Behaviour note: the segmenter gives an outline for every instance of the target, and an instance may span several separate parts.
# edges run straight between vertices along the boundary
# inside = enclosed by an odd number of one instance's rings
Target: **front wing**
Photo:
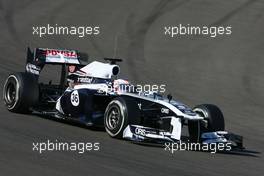
[[[158,144],[173,143],[184,142],[179,139],[176,139],[172,133],[167,131],[158,129],[152,128],[136,125],[128,125],[125,129],[123,133],[123,138],[134,142],[141,143],[149,143]],[[230,143],[232,149],[244,149],[243,144],[243,140],[242,136],[241,136],[231,133],[224,131],[218,131],[214,132],[210,132],[202,133],[201,136],[200,143],[202,144],[223,143]],[[184,141],[187,143],[190,141]]]

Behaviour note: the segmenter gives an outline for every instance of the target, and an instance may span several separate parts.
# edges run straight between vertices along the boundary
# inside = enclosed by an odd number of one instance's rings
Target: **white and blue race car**
[[[118,59],[104,59],[110,63],[104,63],[95,61],[88,64],[81,63],[83,55],[75,50],[36,48],[34,52],[28,51],[27,63],[25,72],[14,73],[9,75],[4,85],[3,94],[5,104],[8,110],[12,112],[23,113],[34,113],[62,119],[75,121],[88,126],[104,127],[107,133],[114,138],[121,138],[139,142],[163,143],[168,142],[177,142],[181,141],[183,125],[187,125],[189,133],[189,141],[203,143],[231,143],[233,148],[243,148],[242,137],[225,131],[225,126],[224,117],[221,111],[217,106],[210,104],[204,104],[191,108],[178,101],[173,99],[171,95],[164,97],[157,92],[147,92],[137,91],[136,86],[131,85],[128,81],[116,78],[121,68],[115,63],[122,60]],[[61,65],[61,78],[59,85],[39,83],[39,75],[46,64]]]

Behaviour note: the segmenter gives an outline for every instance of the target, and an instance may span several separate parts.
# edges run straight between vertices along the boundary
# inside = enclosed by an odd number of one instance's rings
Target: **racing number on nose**
[[[77,90],[74,90],[71,94],[71,102],[73,106],[78,106],[79,104],[79,95]]]

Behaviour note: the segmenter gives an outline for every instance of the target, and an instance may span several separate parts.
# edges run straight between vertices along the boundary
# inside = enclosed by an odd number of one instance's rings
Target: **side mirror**
[[[169,103],[172,99],[173,98],[171,94],[168,94],[167,97],[169,101]]]

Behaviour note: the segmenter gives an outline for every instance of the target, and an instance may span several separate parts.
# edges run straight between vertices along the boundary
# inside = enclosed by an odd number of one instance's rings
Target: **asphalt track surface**
[[[114,56],[125,59],[121,66],[123,75],[137,83],[149,83],[166,84],[167,92],[172,93],[174,97],[191,106],[203,103],[212,103],[220,106],[225,115],[227,130],[243,135],[246,149],[257,152],[252,155],[214,154],[203,152],[180,151],[173,154],[165,151],[161,148],[141,146],[125,141],[112,139],[105,132],[87,129],[31,115],[14,114],[7,111],[1,102],[0,107],[0,175],[92,175],[215,175],[263,175],[264,115],[264,68],[264,36],[264,0],[231,0],[227,1],[213,0],[164,0],[160,1],[144,0],[140,1],[106,0],[82,0],[78,1],[62,0],[51,1],[27,0],[0,0],[0,71],[1,91],[5,79],[9,73],[24,70],[25,56],[25,49],[28,45],[33,47],[68,48],[75,48],[89,53],[91,60]],[[164,35],[163,26],[168,25],[176,25],[180,23],[199,25],[232,25],[232,35],[215,38],[186,36],[170,38]],[[47,36],[41,38],[32,34],[32,26],[46,25],[50,24],[73,25],[98,25],[101,29],[100,36],[79,38],[75,36]],[[39,142],[57,139],[66,142],[100,142],[100,151],[81,154],[74,152],[48,152],[41,154],[32,151],[32,142]],[[48,72],[45,77],[53,76],[52,72]],[[119,41],[115,52],[115,41]]]

